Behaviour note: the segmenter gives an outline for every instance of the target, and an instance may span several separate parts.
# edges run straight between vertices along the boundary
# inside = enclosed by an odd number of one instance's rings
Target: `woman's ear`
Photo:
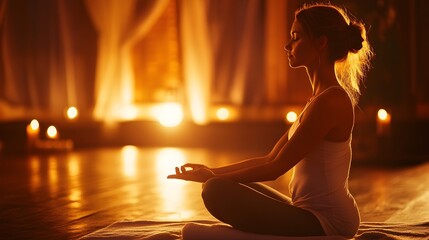
[[[321,51],[327,48],[328,42],[327,37],[324,35],[323,35],[319,37],[317,43],[318,41],[318,47],[320,51]]]

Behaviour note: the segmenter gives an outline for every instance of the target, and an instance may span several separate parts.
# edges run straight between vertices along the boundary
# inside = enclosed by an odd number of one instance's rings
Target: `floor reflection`
[[[80,160],[77,155],[71,154],[68,158],[67,163],[68,169],[67,167],[68,173],[69,178],[74,178],[80,174]]]
[[[36,192],[39,188],[41,184],[40,164],[40,159],[36,156],[31,156],[29,159],[30,175],[29,182],[30,188],[32,193]]]
[[[48,153],[14,156],[2,156],[0,163],[1,208],[0,221],[5,229],[17,239],[73,239],[101,228],[119,220],[166,219],[176,220],[183,219],[205,219],[210,218],[201,199],[201,184],[166,178],[174,172],[174,168],[187,162],[202,163],[211,166],[219,166],[246,158],[263,154],[257,151],[244,151],[172,148],[139,148],[131,145],[120,148],[88,149],[64,153]],[[352,168],[350,188],[360,207],[363,221],[401,220],[412,214],[413,220],[427,218],[429,206],[427,201],[429,181],[427,175],[429,164],[400,169]],[[268,184],[283,192],[288,193],[288,184],[291,173],[287,173],[276,181]]]
[[[123,167],[123,172],[124,176],[130,178],[134,178],[136,177],[137,167],[136,162],[137,164],[138,152],[138,148],[134,146],[129,145],[127,146],[122,147],[121,151],[122,155]]]
[[[165,148],[159,150],[156,155],[156,176],[157,188],[162,203],[160,212],[167,214],[166,218],[173,220],[184,219],[192,217],[193,212],[183,210],[184,204],[187,196],[185,196],[186,192],[184,188],[189,183],[181,180],[167,179],[167,175],[174,173],[175,167],[185,164],[187,161],[184,151],[176,148]]]
[[[58,160],[56,156],[49,156],[48,159],[48,183],[50,195],[51,198],[55,198],[58,194],[58,179],[59,175],[58,168]]]
[[[80,176],[80,171],[81,173],[80,166],[81,166],[79,157],[73,154],[72,154],[66,159],[65,160],[67,161],[68,183],[69,192],[68,199],[71,202],[70,205],[71,208],[78,209],[81,207],[82,198],[82,194]]]

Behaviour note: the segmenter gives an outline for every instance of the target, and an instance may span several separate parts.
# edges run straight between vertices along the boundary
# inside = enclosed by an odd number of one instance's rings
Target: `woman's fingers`
[[[195,173],[191,173],[191,171],[186,172],[173,174],[167,176],[168,179],[178,179],[187,180],[191,180],[196,177],[194,176],[196,175]]]
[[[186,163],[188,164],[184,164],[183,167],[188,168],[192,168],[193,170],[205,167],[205,166],[200,164]]]
[[[176,174],[168,175],[167,178],[170,179],[180,179],[188,181],[200,182],[204,182],[214,176],[213,172],[208,169],[204,168],[197,169],[193,170],[186,170],[184,166],[180,167],[176,167]]]
[[[175,167],[175,174],[169,175],[168,174],[167,178],[180,178],[179,176],[181,175],[189,172],[189,170],[187,170],[185,166],[181,166],[179,169],[179,167]]]
[[[176,174],[172,174],[174,175],[169,175],[168,174],[167,179],[173,179],[171,178],[177,179],[178,177],[178,175]]]
[[[182,166],[178,167],[175,167],[175,174],[168,175],[167,178],[171,179],[172,178],[176,179],[191,180],[197,176],[198,176],[200,171],[198,171],[205,168],[205,165],[188,163]]]
[[[178,179],[180,179],[180,175],[182,174],[179,168],[180,167],[175,167],[175,174],[168,175],[167,178],[169,179],[173,178]]]

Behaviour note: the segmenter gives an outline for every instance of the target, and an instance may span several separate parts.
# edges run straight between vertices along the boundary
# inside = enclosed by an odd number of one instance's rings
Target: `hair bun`
[[[362,26],[359,25],[355,23],[351,23],[350,26],[349,24],[347,29],[348,35],[348,50],[351,52],[355,53],[361,49],[362,48],[362,44],[364,40],[362,37]]]

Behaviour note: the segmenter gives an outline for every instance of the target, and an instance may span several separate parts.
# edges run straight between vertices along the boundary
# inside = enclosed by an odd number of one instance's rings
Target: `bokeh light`
[[[179,125],[182,122],[183,118],[183,111],[182,106],[178,103],[165,103],[157,107],[154,111],[154,113],[156,118],[161,125],[165,127],[175,127]]]
[[[295,122],[297,119],[297,114],[293,111],[291,111],[287,113],[286,116],[286,120],[291,123]]]
[[[385,109],[379,109],[377,115],[379,119],[383,121],[388,119],[389,115]]]
[[[58,138],[58,132],[56,128],[57,127],[50,125],[52,126],[49,126],[46,132],[47,137],[51,139],[55,139]]]
[[[219,108],[216,112],[216,115],[218,119],[223,121],[228,119],[230,117],[230,113],[228,109],[224,107]]]
[[[35,119],[34,119],[30,122],[30,126],[32,130],[36,130],[39,129],[39,122]]]
[[[67,113],[67,118],[71,120],[76,119],[78,116],[78,111],[76,107],[72,106],[68,108]]]

